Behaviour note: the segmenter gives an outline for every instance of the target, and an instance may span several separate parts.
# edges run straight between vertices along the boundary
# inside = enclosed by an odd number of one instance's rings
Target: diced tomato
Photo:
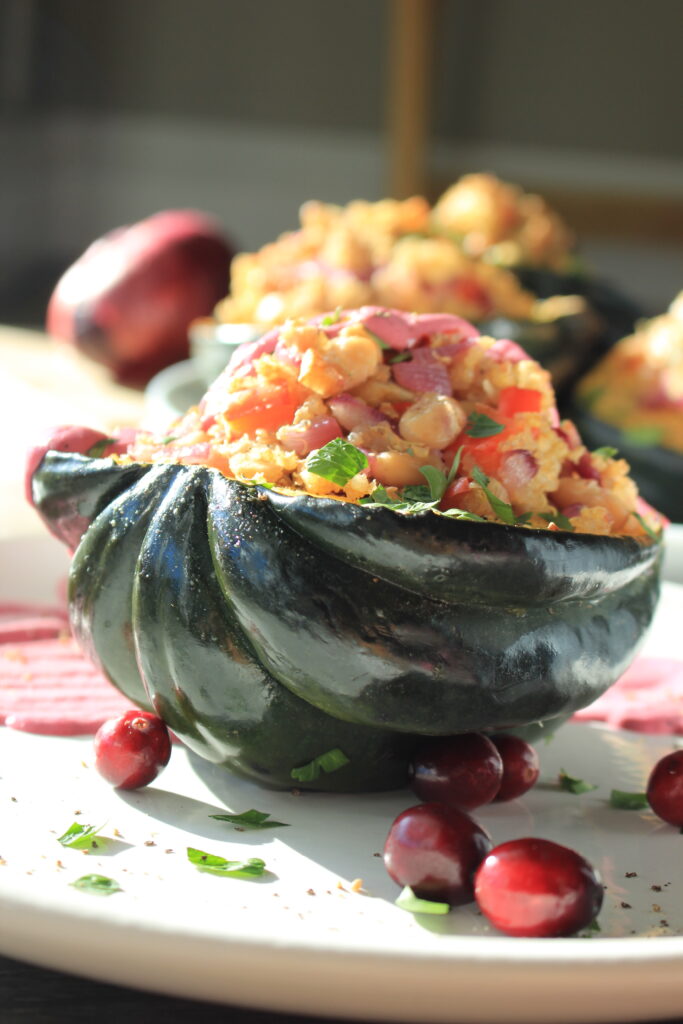
[[[232,475],[228,458],[225,454],[217,450],[212,446],[210,449],[208,459],[206,463],[208,467],[217,469],[225,475],[230,476]]]
[[[498,412],[505,417],[511,417],[519,413],[529,412],[534,413],[541,412],[542,393],[534,389],[511,386],[501,390],[498,402]]]
[[[223,410],[223,414],[233,435],[251,435],[258,429],[273,431],[286,424],[290,423],[300,403],[300,396],[293,393],[287,386],[275,384],[266,390],[257,388],[252,390],[240,390],[228,395]]]
[[[457,300],[476,307],[488,313],[493,307],[489,294],[481,284],[474,278],[469,278],[463,277],[455,280],[452,285],[452,291]]]
[[[449,448],[444,450],[444,460],[448,466],[459,449],[462,448],[462,458],[468,470],[474,463],[488,476],[498,476],[502,454],[500,448],[501,442],[515,433],[515,429],[510,419],[501,415],[499,411],[489,406],[478,403],[475,407],[475,411],[502,425],[504,429],[493,435],[481,437],[474,437],[469,435],[466,428]]]
[[[471,489],[471,483],[468,477],[461,477],[454,480],[446,489],[439,504],[440,510],[445,511],[452,508],[462,508],[462,496]]]

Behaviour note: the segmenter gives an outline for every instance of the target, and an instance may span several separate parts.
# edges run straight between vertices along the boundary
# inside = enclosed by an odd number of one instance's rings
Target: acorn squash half
[[[661,542],[645,546],[633,540],[448,519],[428,512],[406,518],[387,508],[368,508],[303,494],[289,495],[227,479],[217,471],[198,466],[117,464],[111,459],[48,450],[32,473],[31,498],[51,529],[71,547],[81,533],[70,573],[69,596],[73,630],[115,685],[138,704],[156,710],[192,751],[267,785],[347,791],[381,789],[405,784],[407,759],[418,736],[507,729],[560,718],[591,702],[618,678],[630,662],[652,618],[658,595]]]
[[[587,446],[591,448],[611,447],[618,450],[619,455],[629,463],[631,477],[636,481],[641,496],[664,515],[675,522],[683,522],[683,454],[658,444],[639,442],[633,432],[619,430],[617,426],[606,422],[593,415],[577,400],[570,414]]]

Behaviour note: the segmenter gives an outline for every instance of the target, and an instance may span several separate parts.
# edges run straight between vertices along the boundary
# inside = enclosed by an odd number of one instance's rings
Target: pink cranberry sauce
[[[19,730],[47,735],[93,735],[104,721],[130,708],[130,701],[118,692],[81,651],[70,634],[65,606],[48,607],[5,602],[0,605],[0,723]]]

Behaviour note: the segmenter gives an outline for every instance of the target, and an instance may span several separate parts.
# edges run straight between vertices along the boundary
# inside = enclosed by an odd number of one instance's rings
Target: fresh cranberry
[[[514,799],[526,793],[537,781],[540,771],[539,759],[536,750],[522,738],[511,734],[500,734],[489,737],[498,750],[503,762],[503,771],[501,785],[495,797],[495,802],[502,802]]]
[[[389,830],[384,849],[384,862],[390,877],[401,886],[409,886],[418,897],[456,906],[473,901],[473,877],[475,870],[491,848],[492,844],[489,834],[466,814],[456,808],[437,803],[428,803],[409,808],[397,817]]]
[[[409,783],[418,797],[427,802],[434,801],[444,803],[465,810],[470,810],[492,801],[500,788],[503,775],[503,761],[497,749],[488,737],[477,733],[468,733],[454,736],[431,738],[422,742],[415,751],[409,766]]]
[[[575,851],[551,841],[534,838],[523,838],[504,843],[494,848],[484,860],[475,875],[475,897],[480,909],[496,928],[509,935],[531,937],[551,937],[571,935],[590,924],[596,917],[602,904],[603,890],[599,877],[590,864]]]
[[[660,759],[654,767],[649,778],[646,791],[649,804],[656,815],[668,823],[683,828],[683,749],[671,753]]]
[[[133,709],[104,723],[98,731],[94,739],[95,765],[99,773],[114,786],[121,789],[136,789],[149,784],[169,761],[171,750],[171,741],[167,727],[161,719],[148,712]]]

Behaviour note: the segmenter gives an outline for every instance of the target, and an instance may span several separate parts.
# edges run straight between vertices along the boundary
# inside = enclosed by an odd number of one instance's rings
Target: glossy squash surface
[[[81,532],[70,575],[71,616],[77,636],[115,684],[134,701],[159,713],[190,748],[209,760],[273,786],[301,785],[340,791],[387,788],[404,783],[407,758],[417,735],[499,730],[564,716],[596,699],[628,666],[651,620],[657,600],[660,543],[645,547],[630,539],[543,531],[448,519],[428,512],[406,518],[386,508],[368,508],[303,494],[289,495],[231,480],[204,466],[123,465],[82,455],[48,452],[33,475],[32,498],[53,531],[71,546]],[[302,782],[298,770],[333,749],[343,752],[343,765]]]

